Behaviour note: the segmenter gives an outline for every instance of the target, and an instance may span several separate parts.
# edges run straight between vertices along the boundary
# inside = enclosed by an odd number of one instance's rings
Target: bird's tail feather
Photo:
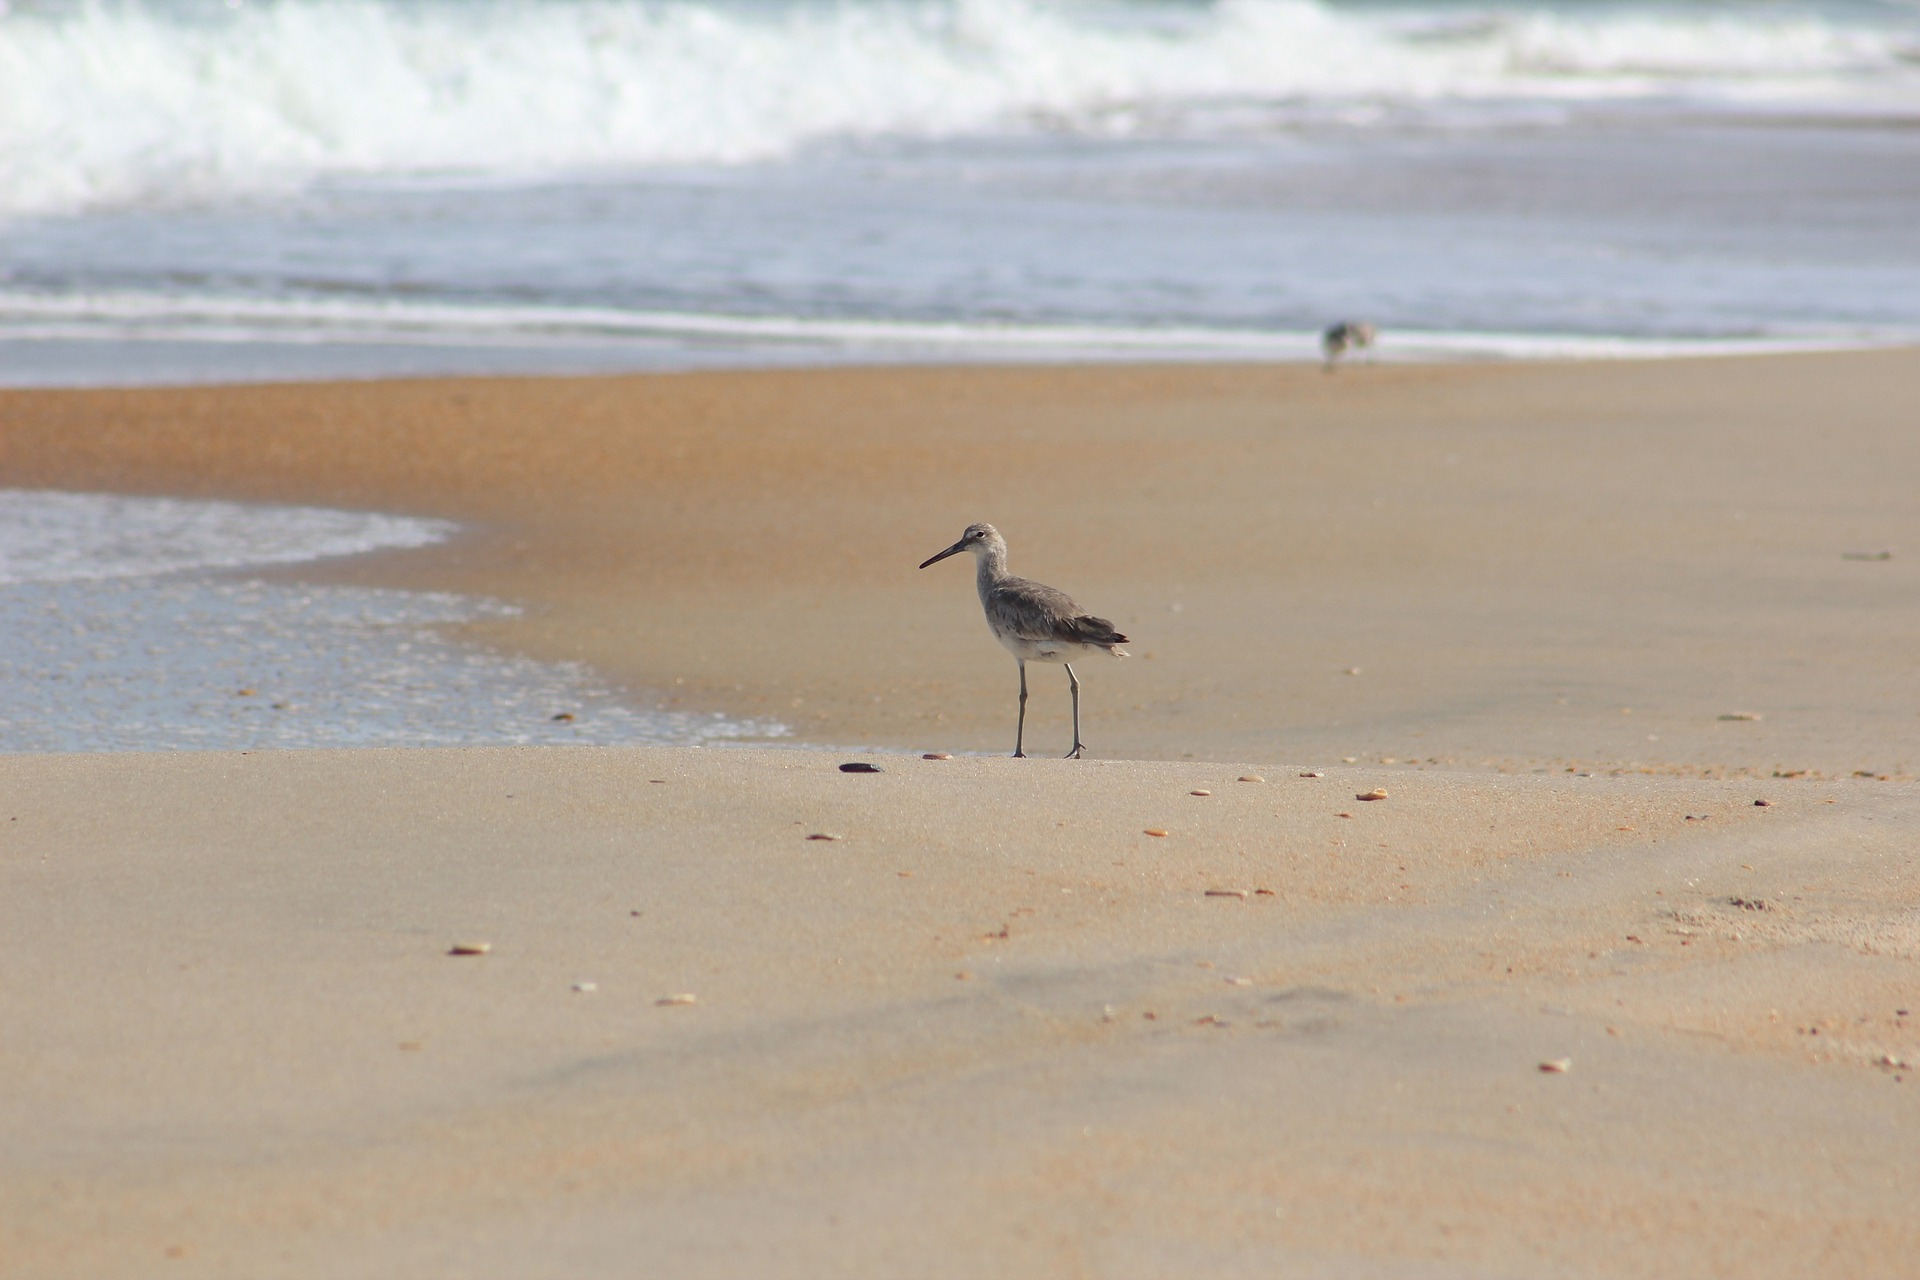
[[[1128,637],[1118,632],[1110,621],[1102,618],[1084,615],[1073,619],[1068,624],[1075,637],[1082,643],[1114,650],[1116,646],[1128,643]],[[1127,656],[1117,652],[1115,656]]]

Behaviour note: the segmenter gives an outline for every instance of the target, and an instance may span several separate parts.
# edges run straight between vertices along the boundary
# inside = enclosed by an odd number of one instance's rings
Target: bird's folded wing
[[[1126,637],[1117,632],[1110,621],[1085,614],[1071,598],[1057,589],[1025,579],[1010,579],[1002,582],[993,590],[990,608],[1002,629],[1021,639],[1037,642],[1064,641],[1100,646],[1126,643]]]
[[[1082,613],[1071,598],[1057,589],[1025,579],[1008,579],[998,584],[991,593],[989,611],[1002,629],[1021,639],[1039,641],[1073,638],[1070,624]]]

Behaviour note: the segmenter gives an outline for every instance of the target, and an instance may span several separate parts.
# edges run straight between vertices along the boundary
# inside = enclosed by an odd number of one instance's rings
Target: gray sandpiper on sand
[[[1011,575],[1007,569],[1007,544],[991,524],[977,523],[969,525],[958,542],[920,564],[920,569],[963,551],[971,551],[977,559],[977,586],[988,624],[994,635],[1015,657],[1020,671],[1019,717],[1014,758],[1023,758],[1024,715],[1028,696],[1025,667],[1028,661],[1062,662],[1070,681],[1073,715],[1073,746],[1066,758],[1080,758],[1085,748],[1080,734],[1079,683],[1070,662],[1071,658],[1101,651],[1117,657],[1128,656],[1119,646],[1128,642],[1108,620],[1086,614],[1069,596],[1053,587]]]
[[[1332,372],[1338,359],[1350,350],[1368,349],[1373,343],[1376,333],[1374,326],[1366,322],[1342,321],[1326,329],[1322,336],[1322,345],[1325,361],[1323,368],[1325,372]]]

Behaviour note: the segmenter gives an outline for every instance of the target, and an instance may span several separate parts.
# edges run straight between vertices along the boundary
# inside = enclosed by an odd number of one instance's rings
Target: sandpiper
[[[1348,351],[1370,348],[1376,335],[1375,327],[1367,322],[1351,321],[1342,321],[1326,329],[1322,336],[1322,347],[1325,359],[1323,371],[1332,372],[1338,359]]]
[[[1080,737],[1079,684],[1070,662],[1075,657],[1100,651],[1122,658],[1127,637],[1116,631],[1110,621],[1087,614],[1069,596],[1053,587],[1011,575],[1007,568],[1007,543],[991,524],[977,523],[969,525],[958,542],[920,564],[920,569],[963,551],[973,552],[977,562],[977,586],[988,624],[995,637],[1015,656],[1020,672],[1019,716],[1014,757],[1023,758],[1024,713],[1028,696],[1025,667],[1028,661],[1064,663],[1070,682],[1073,713],[1073,747],[1066,758],[1080,758],[1085,749]]]

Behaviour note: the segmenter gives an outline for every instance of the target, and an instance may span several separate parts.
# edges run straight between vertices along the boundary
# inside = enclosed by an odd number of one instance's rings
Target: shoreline
[[[377,332],[297,341],[198,339],[190,333],[104,339],[0,337],[0,391],[140,390],[462,379],[587,378],[880,370],[1239,365],[1252,361],[1287,366],[1323,364],[1318,332],[1292,331],[964,325],[771,320],[640,314],[627,319],[663,344],[697,340],[708,330],[773,341],[784,332],[792,347],[640,351],[613,339],[477,347],[398,341]],[[1371,351],[1342,358],[1345,365],[1430,366],[1720,359],[1898,351],[1920,345],[1920,334],[1904,330],[1843,335],[1678,337],[1562,332],[1427,331],[1390,329]],[[109,365],[145,372],[85,373]],[[21,301],[0,297],[0,315]]]

